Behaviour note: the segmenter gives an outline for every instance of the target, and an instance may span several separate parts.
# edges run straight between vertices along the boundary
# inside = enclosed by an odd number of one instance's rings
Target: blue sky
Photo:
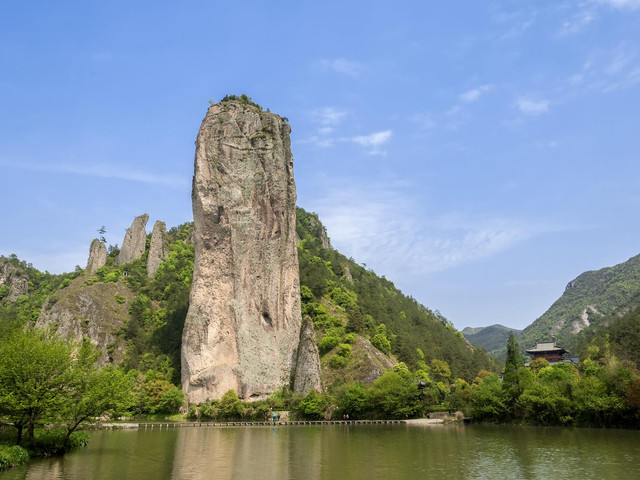
[[[190,193],[195,138],[209,100],[242,93],[290,120],[299,206],[320,214],[336,249],[366,265],[427,306],[439,310],[459,328],[497,323],[522,328],[539,316],[562,294],[566,283],[584,271],[613,265],[640,253],[639,190],[640,158],[640,0],[411,2],[370,0],[366,2],[59,1],[3,2],[0,13],[0,167],[4,205],[0,215],[0,255],[14,253],[41,269],[59,273],[86,263],[90,241],[104,224],[108,243],[119,244],[135,215],[150,213],[149,231],[157,218],[172,226],[192,220]]]

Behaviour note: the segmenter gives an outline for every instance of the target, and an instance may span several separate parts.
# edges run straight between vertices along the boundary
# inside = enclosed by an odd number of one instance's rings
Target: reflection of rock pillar
[[[204,428],[178,428],[178,438],[173,452],[173,468],[171,477],[176,479],[185,478],[244,478],[234,473],[235,457],[237,453],[235,438],[240,435],[253,433],[247,429],[223,429],[202,427]],[[245,478],[254,478],[257,471],[263,472],[260,468]]]
[[[209,108],[197,137],[192,199],[193,203],[195,259],[189,310],[185,322],[182,347],[182,385],[190,403],[201,402],[209,398],[218,398],[233,388],[241,399],[263,399],[279,388],[290,385],[296,360],[301,324],[298,262],[295,238],[295,208],[296,194],[293,176],[293,159],[290,148],[290,126],[280,117],[254,106],[235,102],[223,102]]]

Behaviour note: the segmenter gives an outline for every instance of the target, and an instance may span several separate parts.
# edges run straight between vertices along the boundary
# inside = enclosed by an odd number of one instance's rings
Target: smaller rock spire
[[[169,254],[167,233],[166,232],[166,223],[158,220],[154,225],[151,236],[150,247],[147,262],[147,273],[150,278],[154,276],[163,260],[167,258]]]
[[[89,275],[93,274],[100,268],[106,264],[107,256],[107,250],[105,244],[101,241],[94,238],[90,246],[90,250],[86,270],[85,270]]]
[[[150,216],[146,213],[135,218],[126,233],[123,241],[121,249],[115,261],[116,265],[119,265],[131,262],[132,260],[140,258],[145,251],[146,243],[146,224]]]

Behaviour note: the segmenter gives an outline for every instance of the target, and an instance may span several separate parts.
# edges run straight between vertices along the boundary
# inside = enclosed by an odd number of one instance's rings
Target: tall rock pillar
[[[247,400],[264,398],[280,387],[294,385],[296,375],[310,376],[304,370],[317,369],[317,365],[304,366],[297,362],[301,323],[298,262],[296,246],[295,217],[296,194],[293,173],[293,159],[290,147],[290,126],[279,116],[265,111],[254,105],[230,100],[209,107],[197,137],[192,195],[194,220],[195,263],[189,310],[185,321],[182,346],[182,385],[190,403],[201,402],[209,398],[220,398],[227,390],[234,389],[239,397]],[[319,382],[306,388],[320,388]]]

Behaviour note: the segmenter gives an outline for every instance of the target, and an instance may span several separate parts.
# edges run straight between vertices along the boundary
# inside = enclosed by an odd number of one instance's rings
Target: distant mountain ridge
[[[474,345],[483,348],[489,352],[500,349],[505,346],[512,331],[517,338],[522,332],[522,330],[515,329],[498,324],[485,327],[467,327],[462,330],[462,333],[467,340]]]
[[[615,321],[640,305],[640,255],[636,255],[628,260],[617,265],[583,273],[568,283],[563,294],[551,306],[545,313],[524,329],[518,340],[522,350],[533,347],[538,342],[553,339],[576,355],[578,346],[582,344],[587,331],[593,332]],[[503,348],[493,353],[503,357],[507,348]]]

